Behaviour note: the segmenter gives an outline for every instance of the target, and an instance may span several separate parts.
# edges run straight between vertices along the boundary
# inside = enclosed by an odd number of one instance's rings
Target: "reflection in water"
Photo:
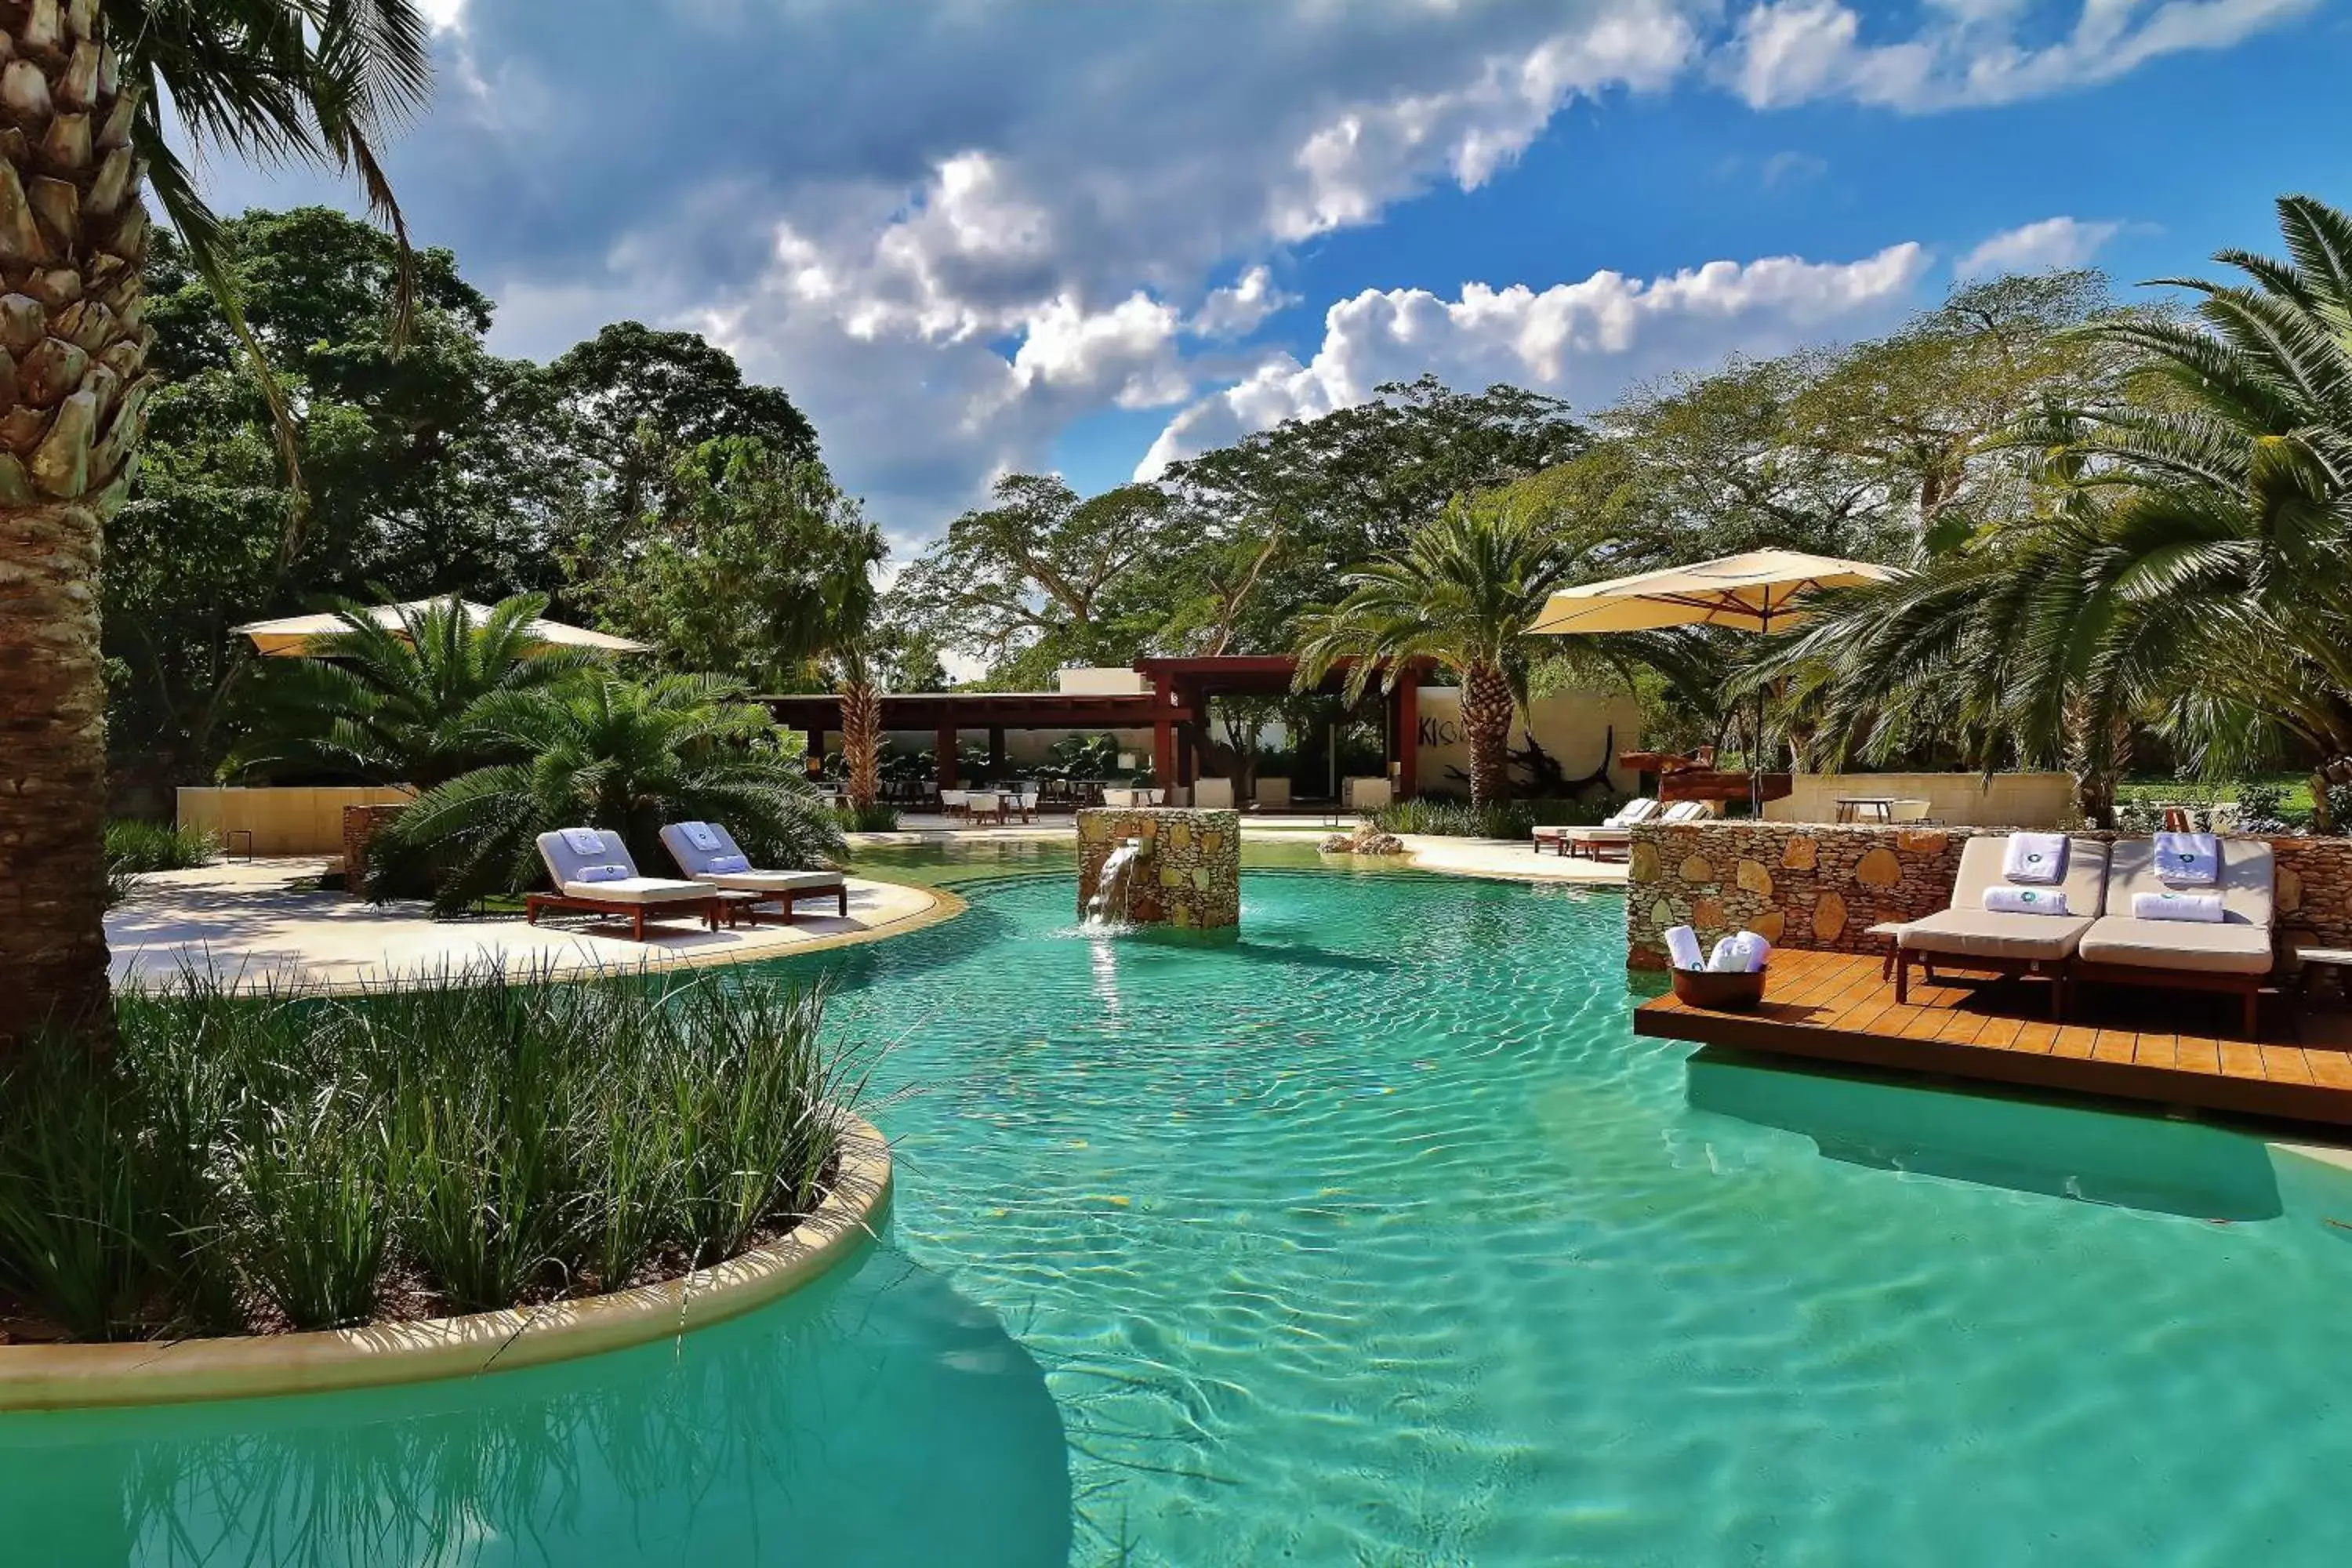
[[[2057,1107],[2018,1097],[1931,1089],[1808,1067],[1798,1070],[1709,1047],[1687,1063],[1690,1106],[1808,1136],[1824,1156],[1846,1163],[2200,1218],[2250,1220],[2278,1217],[2284,1207],[2270,1161],[2261,1142],[2201,1124],[2127,1113]]]
[[[0,1419],[0,1505],[10,1563],[119,1568],[187,1564],[425,1565],[696,1563],[969,1564],[1060,1568],[1070,1552],[1070,1499],[1063,1426],[1036,1363],[991,1315],[897,1252],[877,1249],[845,1272],[749,1318],[633,1352],[466,1381],[347,1394]]]

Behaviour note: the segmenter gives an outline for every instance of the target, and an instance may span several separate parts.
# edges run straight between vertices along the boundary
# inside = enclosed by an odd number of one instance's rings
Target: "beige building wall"
[[[403,804],[413,797],[413,791],[394,787],[184,787],[177,789],[176,817],[180,827],[205,831],[232,851],[242,854],[248,848],[243,834],[251,834],[250,851],[257,855],[341,855],[343,851],[343,810],[346,806]]]
[[[1630,794],[1638,776],[1615,765],[1616,753],[1639,749],[1642,714],[1638,702],[1627,693],[1574,689],[1537,699],[1528,711],[1516,717],[1511,742],[1514,749],[1525,748],[1530,733],[1570,780],[1583,778],[1606,763],[1613,790]],[[1459,689],[1424,686],[1418,693],[1419,724],[1417,789],[1423,795],[1466,796],[1469,750],[1461,729]]]
[[[1836,821],[1836,800],[1842,796],[1880,796],[1928,801],[1927,817],[1945,825],[2053,828],[2065,825],[2073,816],[2076,795],[2072,776],[2063,773],[1802,773],[1794,775],[1792,795],[1767,804],[1765,815],[1768,820],[1823,824]]]

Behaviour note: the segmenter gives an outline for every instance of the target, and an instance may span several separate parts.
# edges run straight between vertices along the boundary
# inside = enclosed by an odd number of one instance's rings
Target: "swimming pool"
[[[1633,1038],[1616,897],[1421,876],[1252,871],[1239,938],[1087,935],[1066,873],[968,883],[969,914],[917,934],[777,967],[836,982],[835,1026],[881,1046],[870,1116],[897,1140],[898,1191],[887,1244],[807,1294],[676,1343],[447,1386],[140,1412],[0,1418],[0,1505],[15,1560],[31,1563],[2336,1563],[2352,1518],[2340,1481],[2352,1463],[2352,1180],[2249,1139],[2186,1124],[1778,1072]]]

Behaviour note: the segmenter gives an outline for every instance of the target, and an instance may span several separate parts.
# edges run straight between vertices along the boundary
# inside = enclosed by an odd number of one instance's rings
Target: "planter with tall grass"
[[[209,1341],[211,1349],[129,1344],[119,1361],[82,1345],[0,1347],[0,1405],[102,1403],[331,1386],[474,1371],[528,1324],[531,1362],[664,1334],[769,1298],[853,1247],[887,1194],[887,1157],[854,1110],[864,1084],[856,1056],[822,1039],[823,996],[715,975],[667,980],[633,974],[569,982],[479,969],[357,996],[230,995],[201,978],[119,1002],[120,1044],[104,1058],[68,1040],[35,1041],[0,1074],[0,1312],[14,1337],[89,1342]]]

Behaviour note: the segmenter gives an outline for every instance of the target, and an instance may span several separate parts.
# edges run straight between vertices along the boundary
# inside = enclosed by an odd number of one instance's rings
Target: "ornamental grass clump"
[[[841,1121],[864,1088],[856,1056],[821,1039],[824,994],[716,977],[667,981],[635,974],[570,982],[475,969],[345,999],[289,993],[233,997],[202,978],[120,1001],[118,1048],[102,1059],[66,1038],[37,1040],[0,1069],[0,1315],[78,1340],[312,1329],[524,1304],[619,1288],[730,1258],[811,1213],[837,1173]]]

